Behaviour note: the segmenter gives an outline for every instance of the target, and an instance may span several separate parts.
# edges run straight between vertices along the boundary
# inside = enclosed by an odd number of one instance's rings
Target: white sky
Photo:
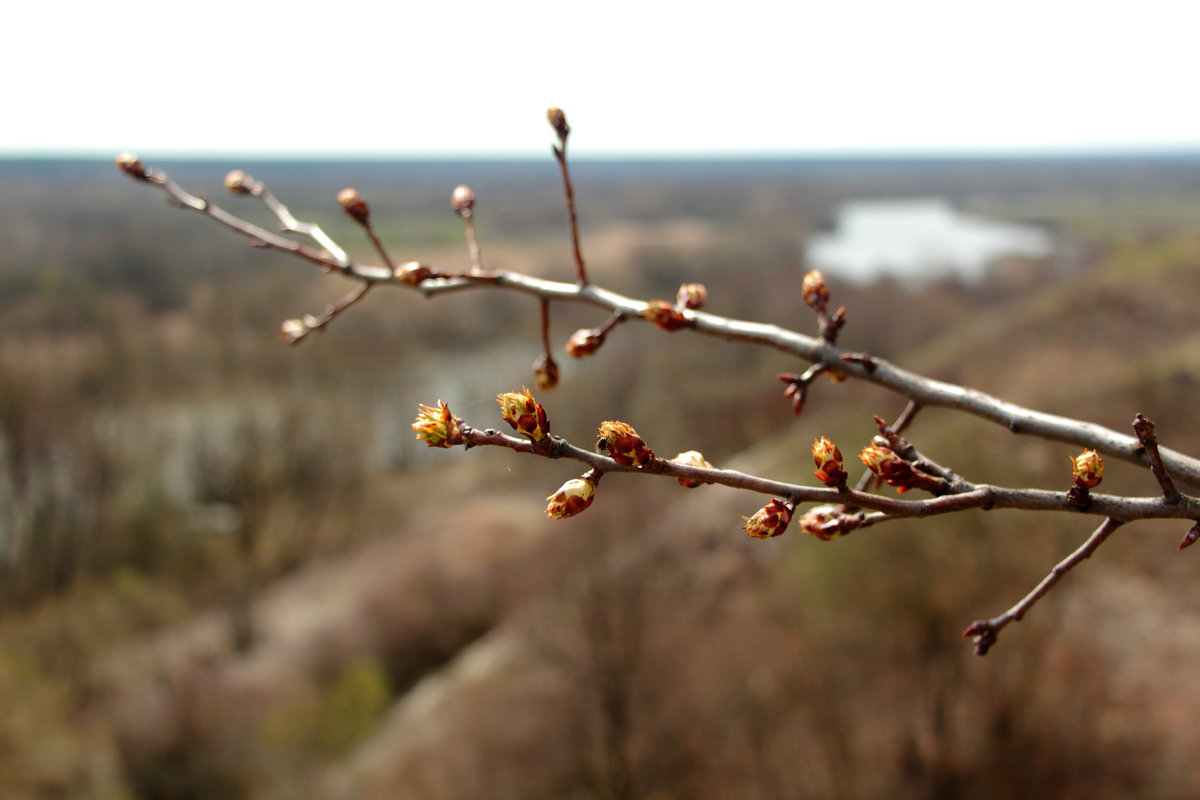
[[[1032,0],[822,0],[818,2],[552,2],[393,0],[389,3],[126,0],[116,3],[9,2],[0,18],[0,155],[139,153],[147,157],[183,154],[458,155],[468,153],[544,156],[552,135],[543,115],[548,105],[562,105],[574,129],[572,148],[576,154],[792,154],[1200,148],[1198,25],[1200,6],[1192,0],[1127,2]]]

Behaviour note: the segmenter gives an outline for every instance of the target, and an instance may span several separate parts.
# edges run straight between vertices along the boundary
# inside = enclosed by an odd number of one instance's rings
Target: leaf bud
[[[1102,481],[1104,465],[1103,459],[1094,449],[1085,449],[1078,456],[1071,458],[1074,481],[1077,486],[1090,489],[1098,485]]]
[[[829,292],[823,274],[818,270],[813,269],[804,276],[802,283],[802,292],[805,302],[812,308],[819,311],[823,309],[829,300]]]
[[[669,461],[669,462],[687,466],[712,469],[713,465],[707,461],[699,451],[693,450],[680,453]],[[686,488],[696,488],[703,485],[707,485],[710,482],[689,478],[677,477],[678,483]]]
[[[528,436],[535,441],[542,441],[549,433],[550,427],[544,410],[540,403],[536,402],[528,389],[524,387],[522,391],[499,394],[497,398],[502,410],[502,418],[515,430]]]
[[[823,436],[814,440],[812,447],[812,454],[817,470],[814,475],[829,487],[845,487],[848,476],[844,469],[843,458],[839,448],[829,439]]]
[[[309,328],[302,319],[293,318],[282,321],[280,328],[280,337],[288,344],[295,344],[309,332]]]
[[[677,306],[695,310],[701,309],[704,305],[707,299],[707,289],[703,284],[695,283],[687,283],[680,286],[677,295]]]
[[[643,317],[656,325],[660,329],[668,331],[676,331],[688,325],[684,314],[666,301],[656,300],[648,303],[643,313]]]
[[[552,495],[546,498],[548,505],[546,511],[547,516],[552,519],[564,519],[577,515],[589,507],[593,501],[596,484],[589,471],[587,475],[569,480]]]
[[[348,187],[338,193],[337,200],[348,215],[361,225],[366,226],[370,225],[370,209],[366,201],[356,189]]]
[[[560,140],[565,141],[570,132],[570,128],[567,122],[565,114],[561,108],[555,107],[550,107],[547,112],[547,118]]]
[[[753,538],[764,539],[776,537],[784,533],[792,517],[794,507],[773,497],[770,502],[751,517],[746,519],[743,529],[747,531],[748,536]]]
[[[598,433],[597,447],[608,454],[616,463],[626,466],[643,466],[653,461],[655,457],[653,452],[632,426],[620,421],[605,421],[599,426]]]
[[[148,180],[148,171],[144,164],[135,154],[129,152],[125,152],[118,155],[115,159],[115,163],[122,172],[134,179],[144,181]]]
[[[428,278],[436,277],[438,273],[435,269],[421,262],[415,261],[410,261],[396,267],[394,273],[394,277],[398,280],[404,283],[415,286]]]
[[[461,217],[465,219],[469,218],[472,214],[475,203],[475,195],[468,185],[460,185],[453,190],[451,201],[452,209]]]
[[[242,195],[252,193],[252,179],[243,170],[231,170],[226,176],[224,181],[226,189],[235,195]]]
[[[559,367],[549,353],[543,353],[533,364],[537,385],[540,391],[550,390],[556,387],[559,381]]]
[[[847,514],[843,506],[826,505],[812,508],[803,515],[800,520],[801,529],[807,534],[815,537],[822,541],[828,541],[845,535],[861,526],[862,522],[862,516],[858,514]]]
[[[605,334],[599,329],[580,329],[570,336],[565,346],[567,353],[574,358],[582,358],[593,354],[604,344]]]
[[[411,428],[416,432],[416,438],[427,443],[431,447],[447,448],[464,443],[462,420],[452,415],[446,403],[439,400],[439,408],[423,405],[419,406],[420,411]]]

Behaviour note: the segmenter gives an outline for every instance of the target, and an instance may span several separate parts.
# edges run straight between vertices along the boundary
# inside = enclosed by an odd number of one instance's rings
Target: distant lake
[[[924,277],[932,279],[954,275],[968,281],[978,281],[991,265],[1002,259],[1014,256],[1040,258],[1048,257],[1054,251],[1054,239],[1040,228],[961,213],[941,198],[912,198],[891,200],[857,200],[842,204],[837,211],[835,230],[812,236],[805,246],[809,266],[839,277],[864,281],[885,273],[901,277]]]

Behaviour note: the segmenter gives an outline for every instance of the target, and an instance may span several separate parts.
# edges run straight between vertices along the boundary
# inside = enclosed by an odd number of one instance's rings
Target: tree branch
[[[1002,614],[989,620],[979,620],[972,623],[962,634],[964,638],[973,638],[976,654],[984,656],[995,643],[1001,630],[1012,622],[1020,621],[1033,605],[1052,589],[1063,576],[1086,559],[1114,532],[1124,523],[1120,520],[1107,518],[1079,548],[1053,567],[1049,574],[1027,595]]]

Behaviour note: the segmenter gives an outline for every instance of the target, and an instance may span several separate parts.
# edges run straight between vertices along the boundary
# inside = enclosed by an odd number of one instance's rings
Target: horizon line
[[[572,163],[653,162],[694,162],[853,161],[959,161],[970,160],[1003,161],[1052,159],[1072,160],[1132,158],[1200,157],[1200,144],[1181,145],[1012,148],[856,150],[703,151],[688,152],[668,151],[593,151],[572,154]],[[532,152],[486,151],[461,152],[373,151],[362,152],[322,151],[271,152],[265,151],[193,151],[165,148],[159,151],[147,150],[137,154],[149,160],[203,162],[238,160],[288,163],[303,162],[326,163],[381,162],[541,162],[551,156]],[[120,153],[97,150],[0,150],[0,161],[110,161]]]

